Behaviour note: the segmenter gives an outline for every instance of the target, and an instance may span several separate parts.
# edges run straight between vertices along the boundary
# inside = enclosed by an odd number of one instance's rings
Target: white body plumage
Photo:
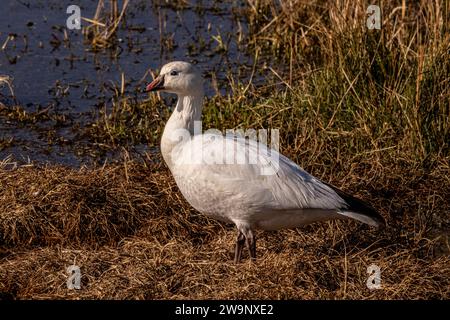
[[[188,202],[201,213],[226,222],[234,223],[239,231],[235,260],[239,261],[244,241],[246,241],[253,259],[256,254],[256,250],[253,230],[258,229],[270,230],[295,227],[319,221],[352,218],[373,226],[379,226],[384,224],[382,217],[371,207],[359,200],[315,178],[286,157],[253,140],[237,136],[220,136],[209,134],[194,134],[194,121],[200,121],[203,98],[202,78],[194,66],[185,62],[171,62],[163,67],[159,76],[147,87],[148,91],[161,90],[178,94],[177,105],[165,127],[161,143],[161,149],[164,159],[172,173],[180,190]],[[237,161],[236,158],[256,159],[256,161],[244,163]],[[232,149],[235,160],[230,162],[229,153]],[[271,174],[267,174],[267,168],[273,169]]]

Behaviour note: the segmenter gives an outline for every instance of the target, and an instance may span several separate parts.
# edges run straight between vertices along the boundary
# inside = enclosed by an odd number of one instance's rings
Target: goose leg
[[[235,254],[234,262],[237,263],[239,263],[241,259],[241,256],[244,245],[246,241],[246,239],[243,233],[239,230],[238,231],[238,236],[236,241]]]
[[[251,258],[252,262],[256,260],[256,238],[252,230],[248,230],[246,237],[245,237],[248,250],[249,250],[249,254]]]

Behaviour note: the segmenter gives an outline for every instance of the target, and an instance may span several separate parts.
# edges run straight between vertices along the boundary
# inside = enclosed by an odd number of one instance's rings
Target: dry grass
[[[105,0],[99,0],[96,11],[95,16],[91,19],[84,17],[82,19],[90,23],[88,26],[83,28],[83,33],[93,49],[98,50],[114,46],[116,33],[121,22],[124,16],[130,0],[124,0],[120,12],[119,9],[118,0],[109,0],[109,9],[105,4]]]
[[[449,218],[450,206],[447,200],[450,195],[447,166],[424,175],[413,176],[419,172],[399,173],[394,179],[387,173],[376,173],[369,168],[359,173],[365,178],[358,187],[369,192],[364,194],[387,218],[389,227],[381,233],[354,222],[332,222],[312,225],[300,229],[258,233],[259,260],[253,264],[247,261],[239,265],[232,264],[232,249],[235,238],[235,229],[208,219],[193,210],[183,199],[169,173],[163,166],[125,161],[121,164],[109,165],[102,168],[74,170],[56,166],[46,167],[25,166],[14,168],[11,163],[4,163],[0,175],[0,292],[3,297],[43,299],[53,298],[136,299],[247,299],[251,298],[342,299],[450,298]],[[366,268],[373,263],[381,267],[383,289],[370,291],[366,286],[367,276]],[[67,290],[67,267],[73,264],[80,266],[82,274],[82,290]]]
[[[12,80],[9,76],[5,75],[0,75],[0,88],[4,85],[6,85],[9,89],[11,96],[14,96],[14,92],[13,87]]]

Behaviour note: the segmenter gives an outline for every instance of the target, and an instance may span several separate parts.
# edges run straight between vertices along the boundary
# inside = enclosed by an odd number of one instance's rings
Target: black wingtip
[[[339,189],[332,185],[326,184],[331,188],[348,204],[348,208],[341,208],[347,211],[351,211],[367,217],[376,222],[378,230],[383,230],[386,226],[386,222],[379,212],[375,209],[369,204]]]

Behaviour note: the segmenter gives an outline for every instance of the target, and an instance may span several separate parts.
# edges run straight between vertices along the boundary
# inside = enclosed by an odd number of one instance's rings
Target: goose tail
[[[342,208],[338,209],[338,213],[349,218],[351,218],[364,223],[381,229],[385,227],[386,223],[383,217],[372,206],[365,202],[331,185],[328,185],[346,202],[347,206]]]

